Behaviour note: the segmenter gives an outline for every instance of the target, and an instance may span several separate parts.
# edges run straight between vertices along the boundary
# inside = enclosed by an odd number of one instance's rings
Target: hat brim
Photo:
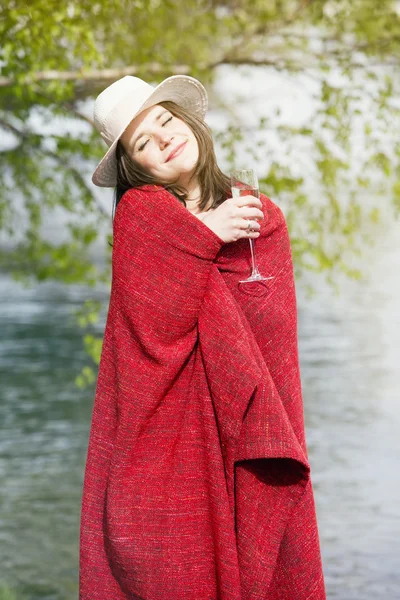
[[[174,75],[166,79],[156,87],[152,93],[139,109],[134,112],[130,121],[119,134],[108,149],[106,153],[95,169],[92,176],[92,181],[96,186],[103,187],[115,187],[117,183],[117,173],[115,152],[118,141],[133,119],[142,111],[160,102],[168,100],[173,101],[179,105],[190,110],[203,120],[207,111],[208,101],[207,93],[204,87],[197,79],[183,75]]]

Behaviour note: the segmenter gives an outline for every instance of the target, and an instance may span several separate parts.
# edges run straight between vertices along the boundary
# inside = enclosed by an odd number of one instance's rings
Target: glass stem
[[[252,263],[252,275],[260,275],[260,274],[257,267],[255,259],[254,240],[255,239],[249,239],[251,251]]]

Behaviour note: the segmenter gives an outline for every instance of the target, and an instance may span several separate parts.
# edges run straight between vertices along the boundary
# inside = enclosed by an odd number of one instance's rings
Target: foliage
[[[94,286],[110,280],[110,250],[102,267],[93,264],[89,251],[104,226],[111,241],[111,221],[90,181],[90,174],[104,152],[104,146],[84,109],[85,103],[110,82],[129,73],[155,83],[172,74],[185,73],[200,78],[209,90],[214,106],[224,111],[229,125],[214,135],[227,168],[234,165],[238,146],[246,145],[250,159],[265,165],[260,188],[284,208],[288,220],[297,275],[310,271],[324,273],[334,286],[336,273],[343,272],[350,277],[362,277],[359,266],[350,258],[362,252],[361,242],[373,243],[375,226],[400,213],[400,154],[397,88],[400,17],[396,0],[187,0],[184,10],[177,0],[137,0],[127,3],[115,0],[105,3],[84,0],[59,3],[52,0],[33,0],[28,3],[10,0],[0,6],[0,128],[11,140],[0,151],[0,232],[11,239],[11,247],[0,249],[0,263],[21,279],[51,279]],[[242,68],[247,66],[312,84],[314,111],[309,123],[290,127],[281,117],[279,107],[274,115],[264,116],[251,131],[242,123],[233,105],[225,104],[211,92],[221,67]],[[41,233],[44,216],[58,209],[70,217],[68,241],[50,243]],[[101,348],[95,335],[93,318],[100,310],[94,304],[85,308],[91,316],[82,323],[88,330],[84,345],[97,364]],[[262,134],[274,134],[282,151],[279,155],[262,138]],[[63,123],[80,124],[78,133],[59,131],[60,117]],[[94,379],[88,368],[76,382],[81,386]],[[39,117],[46,126],[35,129],[32,116]]]
[[[17,600],[17,596],[15,592],[10,588],[5,585],[0,584],[0,600]]]

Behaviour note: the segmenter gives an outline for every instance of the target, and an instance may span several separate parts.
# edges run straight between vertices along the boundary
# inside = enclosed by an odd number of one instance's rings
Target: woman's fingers
[[[229,198],[236,204],[237,207],[254,206],[260,209],[262,208],[262,203],[260,199],[255,196],[251,195],[247,195],[245,196],[237,197],[233,198]]]
[[[240,225],[239,225],[241,229],[249,229],[260,230],[260,225],[256,220],[252,219],[246,219],[244,218],[240,220]],[[250,222],[250,226],[249,228],[249,224]]]
[[[250,238],[256,238],[260,236],[260,232],[258,231],[254,231],[251,229],[247,230],[243,230],[241,236],[239,237]]]
[[[249,195],[247,196],[237,197],[228,199],[232,204],[228,205],[233,216],[237,215],[244,218],[251,218],[262,219],[264,216],[262,209],[263,207],[262,203],[260,199],[254,196]]]
[[[260,200],[253,196],[248,196],[233,199],[229,199],[221,204],[213,211],[205,211],[202,221],[223,240],[227,243],[232,242],[244,237],[251,238],[255,238],[259,236],[260,224],[257,222],[263,218],[263,213],[258,206],[262,205]],[[241,203],[240,207],[237,202]],[[257,206],[253,205],[257,202]]]
[[[240,210],[240,216],[244,218],[261,219],[265,218],[264,217],[264,213],[260,209],[253,207],[244,207],[238,210]]]

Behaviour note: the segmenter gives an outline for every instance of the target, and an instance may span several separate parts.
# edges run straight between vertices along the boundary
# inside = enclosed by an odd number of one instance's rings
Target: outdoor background
[[[289,225],[295,268],[299,318],[299,344],[307,438],[328,600],[394,600],[400,598],[399,370],[400,298],[400,2],[392,0],[196,0],[69,1],[35,0],[24,2],[6,0],[0,7],[0,489],[0,600],[68,600],[77,598],[80,503],[98,363],[110,292],[113,190],[94,187],[90,175],[107,149],[92,124],[93,99],[108,84],[129,73],[156,85],[172,74],[189,74],[202,80],[209,94],[210,105],[206,120],[213,130],[219,164],[227,174],[232,167],[256,167],[262,191],[281,207]]]

